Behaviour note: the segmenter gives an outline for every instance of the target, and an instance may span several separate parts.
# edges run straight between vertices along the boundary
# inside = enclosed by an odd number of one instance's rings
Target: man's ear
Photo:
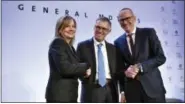
[[[135,23],[137,21],[136,17],[137,18],[135,15],[133,16]]]
[[[119,23],[119,16],[117,16],[117,20]]]
[[[109,32],[110,33],[112,29],[110,27]]]

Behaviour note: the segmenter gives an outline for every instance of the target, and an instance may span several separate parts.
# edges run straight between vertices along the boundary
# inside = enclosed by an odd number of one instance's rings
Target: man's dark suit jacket
[[[160,41],[159,40],[154,29],[152,28],[136,28],[135,41],[135,49],[134,58],[131,58],[131,55],[129,51],[128,44],[127,46],[126,34],[121,35],[118,39],[114,40],[116,41],[114,42],[117,49],[117,51],[120,57],[119,61],[120,76],[122,76],[120,83],[121,83],[121,89],[122,91],[125,90],[125,93],[129,88],[129,78],[123,77],[124,75],[124,71],[131,65],[138,64],[136,63],[141,63],[143,71],[143,73],[139,73],[138,76],[139,80],[141,83],[144,89],[144,90],[148,96],[153,98],[158,97],[162,94],[166,93],[163,83],[160,71],[159,71],[158,67],[163,64],[166,60],[166,58],[163,52]]]
[[[93,38],[82,42],[78,44],[77,49],[77,53],[79,57],[81,62],[87,62],[90,66],[92,70],[91,72],[91,76],[88,78],[81,78],[82,83],[81,98],[81,102],[91,102],[92,88],[94,86],[96,78],[96,63],[94,47],[94,43]],[[109,65],[111,77],[112,77],[112,81],[110,83],[113,99],[114,102],[118,102],[117,82],[115,78],[116,68],[116,48],[111,44],[107,42],[105,42],[107,51]]]
[[[78,92],[78,77],[81,77],[85,75],[87,68],[88,70],[88,65],[85,63],[79,63],[79,59],[78,59],[76,54],[73,48],[69,48],[71,47],[61,38],[55,38],[52,42],[49,49],[49,56],[50,74],[49,79],[46,90],[46,99],[51,101],[66,102],[77,102]]]

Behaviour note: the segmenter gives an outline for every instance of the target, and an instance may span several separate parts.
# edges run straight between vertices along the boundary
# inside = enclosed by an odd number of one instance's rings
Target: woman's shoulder
[[[53,46],[61,46],[59,47],[64,46],[68,44],[64,41],[65,40],[59,37],[57,37],[53,39],[50,45],[50,47]]]

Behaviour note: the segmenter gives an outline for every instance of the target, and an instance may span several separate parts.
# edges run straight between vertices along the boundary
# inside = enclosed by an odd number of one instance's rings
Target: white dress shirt
[[[106,46],[105,41],[102,41],[101,44],[102,44],[101,50],[103,54],[104,61],[105,73],[107,75],[105,75],[107,79],[111,79],[110,71],[108,59],[107,54]],[[96,64],[96,79],[98,79],[98,55],[97,54],[98,50],[98,46],[96,45],[100,44],[100,42],[99,42],[94,38],[93,37],[94,45],[95,54]]]

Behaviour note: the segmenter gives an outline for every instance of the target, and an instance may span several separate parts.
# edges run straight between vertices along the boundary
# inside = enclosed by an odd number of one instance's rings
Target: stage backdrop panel
[[[2,1],[2,102],[45,102],[45,89],[49,75],[48,54],[49,45],[54,36],[55,30],[55,26],[57,19],[67,13],[75,18],[77,22],[77,27],[76,40],[74,46],[76,47],[79,42],[93,37],[93,27],[97,18],[101,15],[111,18],[112,26],[112,32],[107,36],[106,40],[112,43],[118,37],[124,33],[117,20],[117,15],[122,8],[127,7],[132,8],[137,17],[137,25],[140,27],[152,27],[156,30],[167,58],[166,63],[160,67],[161,74],[167,91],[166,96],[168,98],[175,98],[184,100],[184,1],[171,1]],[[79,90],[79,96],[80,94],[80,88]],[[80,99],[80,95],[78,99]]]

